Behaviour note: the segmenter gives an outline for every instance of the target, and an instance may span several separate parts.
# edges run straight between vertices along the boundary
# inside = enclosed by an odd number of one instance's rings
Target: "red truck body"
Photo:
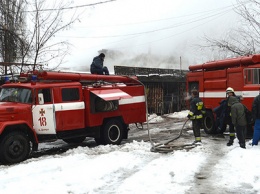
[[[259,94],[260,84],[260,56],[259,54],[253,55],[241,57],[222,60],[209,62],[202,64],[189,66],[189,70],[190,70],[187,74],[187,94],[194,88],[198,89],[200,98],[203,100],[206,110],[206,115],[203,122],[204,126],[205,133],[216,133],[216,129],[215,122],[216,117],[213,111],[215,107],[219,106],[220,101],[226,98],[226,88],[231,87],[235,90],[235,94],[241,96],[242,102],[250,111],[254,98]]]
[[[81,143],[87,137],[94,137],[97,144],[120,144],[123,139],[127,139],[129,124],[147,122],[145,87],[136,79],[124,76],[82,74],[78,73],[44,72],[31,74],[26,74],[19,76],[22,81],[15,83],[8,83],[3,85],[0,96],[0,161],[4,164],[16,163],[24,160],[28,157],[31,150],[37,150],[39,142],[52,141],[61,139],[68,143]]]

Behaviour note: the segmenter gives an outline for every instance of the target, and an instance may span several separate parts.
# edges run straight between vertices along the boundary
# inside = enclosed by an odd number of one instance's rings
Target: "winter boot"
[[[227,146],[232,146],[233,144],[233,140],[230,139],[227,144]]]
[[[201,143],[201,137],[195,137],[195,141],[191,144],[196,145],[201,145],[202,141]]]
[[[246,143],[240,143],[240,147],[246,149],[245,144]]]
[[[196,140],[191,144],[194,145],[201,145],[203,143],[200,141],[196,141]]]
[[[229,142],[228,141],[227,146],[232,146],[234,141],[235,137],[231,136]]]

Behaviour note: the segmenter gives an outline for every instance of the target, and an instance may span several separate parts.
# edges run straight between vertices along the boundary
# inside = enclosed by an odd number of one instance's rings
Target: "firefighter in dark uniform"
[[[105,58],[105,54],[103,53],[102,53],[98,56],[94,57],[93,61],[90,67],[91,74],[97,74],[101,75],[106,74],[104,75],[109,75],[109,72],[107,67],[102,65],[104,64],[103,63]]]
[[[201,138],[200,131],[202,123],[203,115],[204,113],[205,115],[205,110],[204,105],[202,101],[199,97],[198,94],[198,90],[194,89],[191,92],[192,97],[190,103],[190,112],[189,112],[187,117],[192,121],[192,127],[195,138],[195,142],[194,140],[193,144],[201,144]]]
[[[229,146],[233,145],[234,139],[236,138],[235,133],[235,128],[232,122],[231,115],[231,106],[227,104],[230,97],[231,96],[235,96],[239,101],[239,103],[241,99],[242,101],[242,97],[238,96],[235,95],[235,92],[233,88],[232,87],[228,87],[226,90],[226,99],[222,100],[219,106],[214,109],[214,111],[216,114],[218,119],[219,119],[217,123],[217,128],[218,132],[222,132],[226,131],[227,124],[229,127],[229,140],[227,144],[225,145]]]
[[[227,104],[225,118],[225,123],[229,125],[229,132],[230,132],[229,136],[230,138],[227,144],[227,146],[229,146],[233,145],[234,139],[236,138],[235,133],[235,128],[233,122],[232,124],[231,113],[230,115],[231,111],[231,106]],[[229,87],[226,89],[227,99],[227,103],[230,97],[231,96],[235,96],[240,101],[239,97],[236,96],[233,88]]]
[[[245,109],[243,104],[239,102],[239,99],[235,96],[229,96],[228,104],[231,106],[231,115],[232,123],[235,127],[238,140],[241,148],[246,148],[245,140],[246,136],[247,124],[245,113]]]

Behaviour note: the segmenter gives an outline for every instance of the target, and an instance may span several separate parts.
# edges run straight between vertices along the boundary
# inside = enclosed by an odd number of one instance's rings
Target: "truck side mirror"
[[[38,101],[40,105],[44,104],[44,98],[42,93],[39,93],[38,96]]]

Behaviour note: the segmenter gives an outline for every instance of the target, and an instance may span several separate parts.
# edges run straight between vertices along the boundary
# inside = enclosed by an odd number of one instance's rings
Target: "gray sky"
[[[71,55],[66,58],[67,62],[61,66],[68,67],[73,67],[72,70],[82,70],[87,71],[92,60],[98,53],[99,50],[104,49],[112,50],[121,53],[115,58],[106,57],[105,63],[111,71],[114,65],[120,65],[169,68],[180,68],[180,56],[182,61],[182,68],[187,69],[189,65],[206,62],[212,60],[216,57],[216,53],[201,51],[195,45],[201,44],[201,39],[205,34],[211,37],[220,37],[225,35],[231,27],[237,26],[237,16],[232,9],[236,2],[235,0],[225,0],[220,1],[214,0],[135,0],[118,0],[113,2],[79,9],[82,13],[79,22],[74,25],[71,30],[61,33],[57,37],[68,40],[73,44],[71,51]],[[77,5],[83,5],[98,1],[91,1],[77,0]],[[149,59],[147,59],[132,60],[142,54],[149,55]]]

